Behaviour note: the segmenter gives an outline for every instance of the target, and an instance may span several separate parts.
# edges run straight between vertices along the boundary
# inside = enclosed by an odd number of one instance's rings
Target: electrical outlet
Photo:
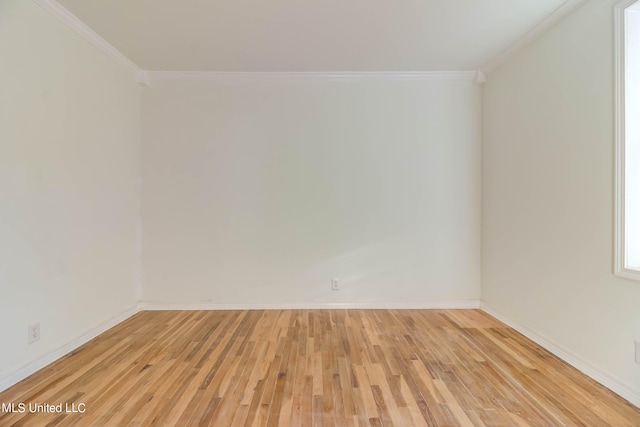
[[[640,364],[640,341],[636,340],[635,343],[635,362],[638,364]]]
[[[340,288],[339,283],[337,279],[331,279],[331,290],[336,291],[340,290]]]
[[[29,325],[28,330],[28,343],[31,344],[37,342],[40,338],[40,323],[35,323],[37,324]]]

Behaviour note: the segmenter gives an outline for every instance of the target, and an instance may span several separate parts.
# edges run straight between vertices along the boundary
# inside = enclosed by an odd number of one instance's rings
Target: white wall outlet
[[[640,364],[640,341],[636,340],[635,343],[635,362],[638,364]]]
[[[340,288],[339,283],[337,279],[331,279],[331,290],[336,291],[340,290]]]
[[[40,339],[40,323],[35,323],[37,324],[29,325],[28,330],[28,343],[30,344],[34,343]]]

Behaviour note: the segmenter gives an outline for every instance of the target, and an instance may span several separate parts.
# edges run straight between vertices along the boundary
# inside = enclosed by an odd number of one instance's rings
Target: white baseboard
[[[501,321],[547,350],[570,365],[625,399],[637,407],[640,407],[640,391],[624,383],[598,368],[571,351],[545,337],[522,326],[489,307],[486,303],[482,302],[481,309],[492,316]]]
[[[94,338],[140,311],[139,303],[120,314],[102,323],[81,335],[81,336],[54,350],[49,352],[15,371],[8,374],[0,378],[0,392],[5,390],[69,353]]]
[[[461,301],[438,301],[416,302],[355,302],[299,303],[273,303],[269,304],[257,303],[237,303],[233,304],[203,303],[172,303],[140,302],[141,310],[255,310],[302,309],[475,309],[480,308],[480,302],[477,300],[463,300]]]

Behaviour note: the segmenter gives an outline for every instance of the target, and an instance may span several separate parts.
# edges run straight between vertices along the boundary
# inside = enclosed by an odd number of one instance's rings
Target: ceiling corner
[[[129,71],[139,83],[149,85],[146,75],[146,71],[142,69],[79,19],[56,1],[54,0],[32,0],[38,5],[55,17],[109,57]]]
[[[566,0],[562,5],[555,10],[542,21],[530,30],[514,44],[498,55],[484,64],[479,70],[485,75],[488,75],[503,64],[523,50],[564,18],[572,13],[587,0]]]

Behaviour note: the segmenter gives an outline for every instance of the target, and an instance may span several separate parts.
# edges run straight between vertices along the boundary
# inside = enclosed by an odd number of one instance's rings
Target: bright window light
[[[640,280],[640,0],[627,0],[616,6],[616,159],[616,240],[615,271],[617,275]]]

